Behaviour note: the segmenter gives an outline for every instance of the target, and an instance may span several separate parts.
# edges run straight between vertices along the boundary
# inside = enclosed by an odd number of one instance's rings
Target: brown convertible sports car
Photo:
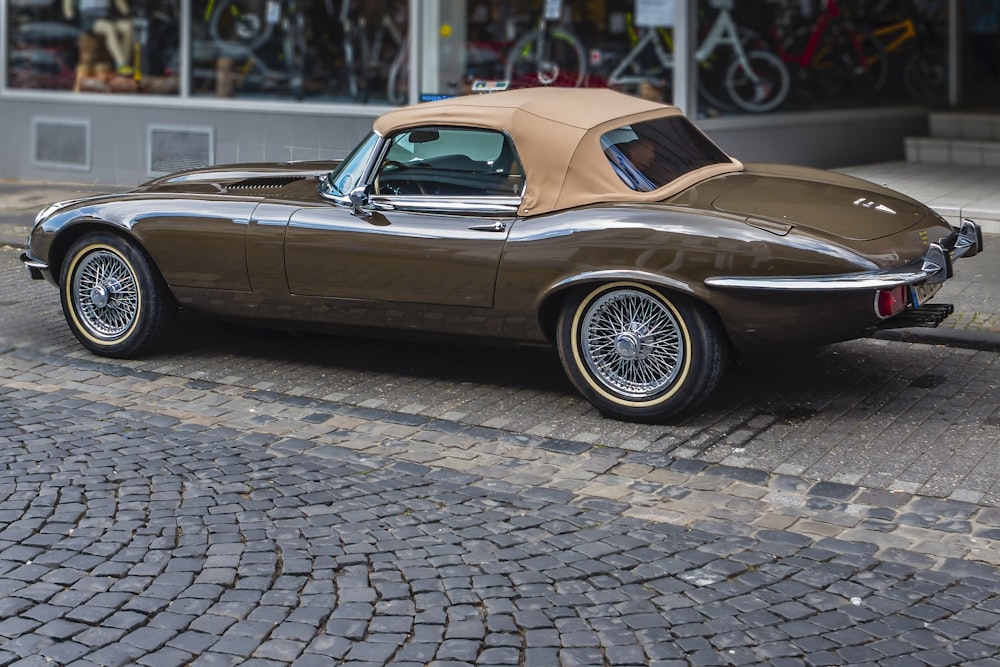
[[[604,90],[537,88],[417,105],[386,113],[343,162],[227,166],[183,172],[147,183],[128,193],[53,204],[39,214],[22,259],[32,276],[58,285],[66,321],[82,344],[97,354],[122,357],[143,354],[163,338],[178,307],[288,326],[332,326],[436,333],[556,346],[568,375],[582,394],[604,414],[645,421],[665,419],[697,404],[717,386],[731,350],[852,339],[882,328],[938,324],[952,307],[925,303],[952,273],[952,261],[982,250],[982,233],[972,221],[955,228],[918,201],[861,180],[812,169],[741,163],[719,149],[675,108]]]

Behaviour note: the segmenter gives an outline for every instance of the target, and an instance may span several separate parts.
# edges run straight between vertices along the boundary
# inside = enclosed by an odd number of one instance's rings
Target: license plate
[[[911,291],[911,298],[914,308],[918,308],[933,297],[941,287],[941,283],[932,284],[926,283],[916,285],[912,285],[910,289]]]

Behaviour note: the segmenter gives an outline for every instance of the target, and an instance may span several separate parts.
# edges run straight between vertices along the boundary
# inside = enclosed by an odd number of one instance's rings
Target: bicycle
[[[837,96],[852,88],[865,97],[873,97],[884,88],[888,74],[885,50],[880,40],[872,33],[856,26],[844,12],[836,0],[823,0],[820,11],[810,25],[787,29],[785,34],[780,33],[779,24],[792,23],[788,19],[776,21],[773,30],[776,51],[784,62],[796,67],[800,82],[827,97]]]
[[[408,101],[408,77],[409,33],[405,24],[406,14],[406,3],[397,3],[392,7],[380,7],[381,19],[367,49],[368,54],[364,75],[366,80],[373,78],[375,72],[381,74],[386,83],[386,100],[392,104],[402,104]]]
[[[909,50],[910,54],[903,66],[902,77],[904,87],[911,98],[924,102],[931,103],[939,102],[944,99],[947,93],[947,77],[946,56],[943,49],[926,43],[922,40],[915,21],[909,17],[875,27],[871,31],[876,38],[884,41],[884,50],[886,54],[894,54]]]
[[[733,105],[747,112],[765,112],[777,107],[786,99],[790,86],[789,73],[783,61],[770,51],[760,49],[746,50],[738,28],[731,16],[732,1],[714,0],[711,4],[718,13],[704,40],[693,55],[700,68],[699,93],[712,104],[719,107],[727,107],[712,90],[721,88]],[[660,72],[674,68],[673,56],[664,45],[672,47],[672,39],[669,32],[661,27],[648,26],[642,28],[633,47],[613,70],[608,79],[609,85],[626,88],[645,84],[664,85],[666,81]],[[661,69],[643,72],[639,65],[639,58],[651,47]],[[719,47],[731,47],[732,53],[730,60],[720,67],[714,55]]]
[[[312,0],[209,0],[204,12],[210,35],[222,55],[242,62],[241,73],[244,78],[255,68],[265,72],[268,81],[274,81],[274,70],[265,65],[258,52],[277,35],[280,39],[280,58],[283,64],[285,84],[298,101],[305,96],[307,65],[310,51],[309,32],[315,21],[311,21],[309,12],[315,8]],[[342,0],[336,15],[341,32],[340,37],[343,72],[350,99],[363,102],[368,96],[365,67],[368,56],[364,19],[351,0]],[[324,17],[332,18],[334,14],[333,0],[325,0],[321,10]],[[327,37],[317,42],[327,42],[334,38]],[[324,54],[317,62],[328,61]]]
[[[281,48],[286,77],[285,83],[296,100],[304,99],[307,49],[306,20],[305,14],[309,0],[292,0],[284,4],[278,0],[222,0],[217,4],[212,0],[206,6],[205,14],[208,18],[210,35],[223,55],[243,63],[241,68],[242,80],[246,78],[252,68],[257,68],[268,74],[268,78],[274,79],[271,69],[264,64],[256,52],[273,37],[276,28],[280,26]]]
[[[562,2],[549,0],[546,4],[546,9],[539,21],[537,28],[529,32],[515,42],[508,54],[505,70],[505,77],[512,87],[548,86],[579,87],[585,84],[587,76],[587,59],[583,45],[567,26],[563,14]],[[551,21],[559,21],[555,26],[549,26]]]

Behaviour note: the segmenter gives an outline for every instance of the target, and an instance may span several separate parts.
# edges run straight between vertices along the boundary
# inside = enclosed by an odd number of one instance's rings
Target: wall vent
[[[87,171],[91,170],[91,128],[89,120],[77,119],[33,117],[31,128],[32,166]]]
[[[214,164],[214,128],[208,127],[148,126],[148,140],[147,144],[148,167],[148,176],[161,176],[181,170],[209,166]]]

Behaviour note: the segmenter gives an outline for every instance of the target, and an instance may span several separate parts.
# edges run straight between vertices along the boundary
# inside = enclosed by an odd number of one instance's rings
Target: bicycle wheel
[[[727,70],[725,78],[725,88],[728,96],[740,109],[750,112],[763,112],[775,109],[786,100],[790,87],[790,78],[788,70],[783,61],[775,54],[762,50],[754,50],[747,53],[745,62],[737,56],[732,59]]]
[[[729,63],[721,52],[712,52],[705,59],[698,63],[698,71],[697,89],[699,100],[699,108],[706,118],[740,110],[732,101],[731,96],[726,89],[726,75]]]
[[[268,11],[273,11],[270,0],[221,0],[211,16],[209,27],[211,37],[222,52],[231,55],[242,55],[255,50],[266,42],[270,38],[276,21],[269,20]]]
[[[569,87],[581,87],[586,79],[586,55],[582,44],[575,36],[564,30],[557,28],[544,33],[538,30],[528,33],[515,43],[508,55],[505,76],[512,87],[552,86]]]
[[[948,97],[948,78],[946,62],[946,55],[943,49],[933,47],[928,49],[916,49],[904,66],[903,73],[903,83],[908,94],[914,99],[926,104],[940,104]]]
[[[858,30],[855,35],[860,56],[855,62],[853,84],[856,90],[866,99],[872,99],[884,90],[888,77],[888,58],[881,40],[871,32],[867,30]]]

